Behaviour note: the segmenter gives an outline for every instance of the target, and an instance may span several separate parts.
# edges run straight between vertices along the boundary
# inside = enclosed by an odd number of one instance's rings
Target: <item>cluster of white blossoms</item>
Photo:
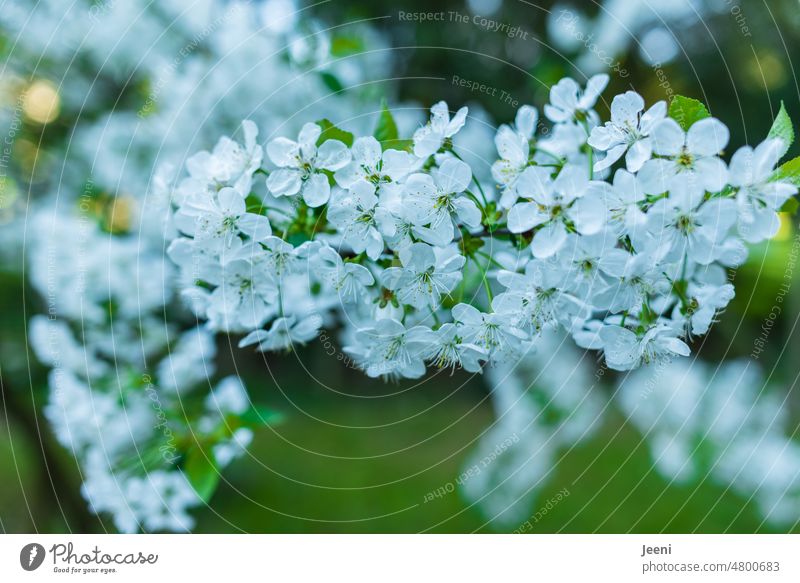
[[[606,420],[604,413],[608,410],[598,378],[594,373],[594,363],[561,332],[544,331],[537,344],[537,351],[514,363],[507,363],[487,369],[486,380],[491,392],[495,421],[484,433],[464,465],[463,493],[491,523],[514,529],[531,516],[532,510],[545,505],[538,497],[559,471],[559,461],[565,453],[592,439]]]
[[[772,390],[757,363],[745,360],[729,361],[718,366],[684,360],[675,360],[658,366],[639,369],[620,383],[617,400],[626,416],[646,437],[655,468],[668,479],[684,484],[696,479],[717,481],[756,505],[759,511],[770,524],[791,527],[796,523],[800,501],[800,445],[792,436],[794,428],[787,411],[787,396]]]
[[[48,377],[51,397],[43,410],[58,441],[74,455],[82,469],[82,493],[94,512],[110,514],[118,531],[187,531],[194,526],[188,511],[206,501],[223,468],[244,452],[253,435],[252,428],[273,418],[254,407],[237,376],[214,381],[216,348],[211,331],[191,326],[188,314],[175,313],[168,323],[156,317],[173,298],[173,269],[164,256],[133,236],[111,235],[84,219],[39,215],[35,226],[47,235],[31,248],[32,267],[39,271],[32,281],[43,296],[50,298],[50,315],[36,315],[30,322],[30,343],[40,361],[52,369]]]
[[[50,369],[46,416],[58,441],[76,457],[83,482],[82,492],[94,513],[110,515],[118,531],[190,530],[195,522],[188,511],[209,500],[224,468],[247,448],[254,428],[275,420],[274,414],[251,404],[241,380],[216,371],[214,335],[185,310],[175,308],[176,270],[164,253],[165,237],[171,240],[173,226],[163,219],[169,200],[163,186],[172,179],[170,163],[186,157],[187,135],[202,144],[235,127],[248,111],[265,131],[291,127],[297,103],[314,103],[315,111],[354,117],[372,85],[362,82],[388,70],[388,53],[377,50],[383,41],[360,21],[334,30],[305,15],[293,0],[201,0],[187,10],[186,2],[95,2],[80,0],[66,7],[56,0],[44,0],[31,7],[13,6],[0,14],[0,28],[16,41],[6,63],[11,73],[3,89],[24,92],[43,83],[51,89],[60,121],[70,126],[62,141],[50,137],[36,145],[38,180],[12,166],[7,182],[30,180],[28,205],[4,231],[3,241],[26,250],[27,272],[48,313],[32,318],[30,342],[39,360]],[[199,169],[209,180],[229,180],[237,169],[209,164],[198,156]],[[0,112],[0,127],[5,128],[20,115],[6,106],[16,101],[9,97]],[[238,144],[223,140],[215,157],[237,155]],[[269,79],[282,90],[265,96],[263,81]]]
[[[223,469],[252,439],[252,429],[275,418],[251,404],[240,379],[217,372],[213,334],[216,330],[243,334],[242,344],[278,352],[313,339],[322,327],[341,329],[342,346],[371,377],[420,377],[428,365],[477,371],[494,364],[488,375],[499,426],[482,441],[477,457],[514,437],[502,461],[464,486],[488,515],[510,521],[552,471],[559,448],[590,435],[604,407],[587,395],[588,373],[577,350],[565,350],[556,362],[550,328],[565,329],[581,345],[604,350],[610,367],[633,368],[639,363],[686,352],[686,337],[703,333],[732,297],[724,270],[746,256],[743,244],[771,237],[777,228],[776,209],[795,192],[798,165],[775,174],[772,170],[792,139],[785,120],[755,149],[741,148],[726,165],[719,156],[728,133],[700,105],[677,97],[668,112],[665,103],[646,107],[631,91],[614,99],[610,123],[602,125],[593,109],[608,79],[596,76],[584,89],[564,79],[553,91],[541,123],[536,108],[521,107],[513,125],[500,126],[495,137],[499,160],[488,164],[488,122],[475,107],[451,113],[443,102],[433,106],[429,121],[405,140],[396,127],[409,128],[419,121],[410,107],[398,110],[397,121],[384,109],[374,136],[356,137],[325,119],[347,119],[349,130],[362,133],[371,118],[363,104],[392,88],[369,81],[391,77],[382,38],[358,22],[330,28],[300,13],[292,0],[183,2],[75,2],[67,9],[57,0],[38,1],[33,11],[12,6],[0,14],[0,25],[16,40],[8,62],[19,90],[48,81],[59,99],[61,122],[71,128],[36,156],[39,179],[30,185],[31,207],[19,213],[17,244],[28,244],[26,273],[46,303],[47,315],[32,319],[30,341],[40,360],[51,369],[46,415],[60,443],[70,449],[80,464],[83,494],[95,512],[109,514],[120,531],[186,530],[193,526],[189,511],[209,500]],[[211,144],[247,116],[239,141],[227,138],[189,161],[187,178],[177,184],[169,164]],[[0,111],[0,126],[7,127],[18,112]],[[180,292],[195,315],[177,306]],[[578,367],[567,383],[560,371]],[[31,229],[23,218],[37,215]],[[264,92],[264,78],[276,89]]]
[[[612,99],[610,121],[602,124],[594,107],[609,78],[597,74],[582,88],[571,78],[554,85],[544,112],[552,127],[541,125],[535,107],[521,106],[513,126],[501,125],[495,138],[499,159],[491,165],[496,188],[484,188],[452,143],[468,119],[466,107],[451,115],[444,101],[433,106],[429,121],[408,140],[400,139],[390,112],[384,107],[373,136],[356,137],[326,120],[306,124],[296,138],[279,137],[259,146],[255,124],[244,122],[243,145],[224,137],[211,152],[201,152],[187,161],[188,176],[174,190],[174,223],[179,234],[168,251],[182,272],[183,294],[212,329],[245,333],[240,346],[256,345],[261,351],[286,349],[312,339],[323,326],[342,322],[344,348],[370,376],[419,378],[429,365],[478,372],[486,365],[511,362],[534,348],[543,329],[564,328],[581,347],[603,351],[608,368],[624,370],[689,352],[690,337],[703,334],[735,294],[725,271],[745,261],[746,245],[774,236],[779,226],[778,210],[798,189],[775,169],[794,136],[784,110],[763,144],[738,150],[727,165],[721,157],[730,137],[727,128],[696,101],[683,98],[646,108],[640,95],[629,91]]]

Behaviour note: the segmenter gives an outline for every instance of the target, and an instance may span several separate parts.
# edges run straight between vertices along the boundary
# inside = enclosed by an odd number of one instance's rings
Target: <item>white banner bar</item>
[[[67,580],[141,581],[219,581],[225,583],[248,581],[375,583],[446,581],[480,582],[495,581],[607,581],[617,583],[632,581],[752,581],[765,582],[800,581],[800,537],[787,535],[176,535],[0,535],[0,582]]]

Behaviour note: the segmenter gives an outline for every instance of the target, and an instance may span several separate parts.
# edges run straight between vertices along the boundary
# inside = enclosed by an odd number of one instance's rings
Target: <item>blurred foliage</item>
[[[516,107],[499,97],[501,90],[521,103],[545,103],[550,87],[567,74],[583,80],[588,74],[573,66],[581,52],[564,52],[556,48],[548,34],[548,17],[565,9],[581,13],[586,21],[598,17],[603,3],[595,2],[542,0],[534,3],[517,0],[502,0],[496,13],[474,11],[462,0],[440,0],[433,4],[424,0],[375,0],[368,3],[329,2],[317,5],[315,11],[334,23],[368,19],[386,35],[397,63],[400,97],[428,106],[442,98],[453,106],[477,101],[498,123],[512,120]],[[682,54],[656,68],[639,57],[639,38],[628,39],[629,50],[613,56],[628,76],[611,73],[611,83],[598,109],[602,117],[607,114],[610,96],[634,88],[649,103],[668,98],[664,81],[675,95],[688,95],[705,103],[712,115],[725,121],[732,131],[731,147],[759,141],[766,135],[783,99],[792,118],[800,120],[800,99],[793,61],[800,57],[800,13],[794,0],[744,0],[734,3],[723,0],[710,0],[694,4],[717,6],[687,26],[683,21],[667,25],[670,33],[679,43]],[[469,22],[437,21],[419,23],[401,19],[399,13],[457,12]],[[472,21],[474,15],[519,29],[527,35],[509,39],[503,32],[491,31]],[[453,75],[499,89],[494,96],[468,90],[452,83]],[[648,4],[636,0],[615,4],[630,11]],[[747,27],[748,37],[740,26],[742,16]],[[474,1],[474,5],[494,5],[499,3]],[[789,156],[800,153],[796,146]],[[733,4],[740,10],[733,14]]]

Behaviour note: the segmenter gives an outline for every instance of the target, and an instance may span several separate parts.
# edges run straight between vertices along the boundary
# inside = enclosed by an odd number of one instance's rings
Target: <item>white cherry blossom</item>
[[[787,199],[796,194],[798,190],[796,186],[784,181],[773,180],[774,169],[782,155],[785,145],[782,139],[773,138],[763,142],[754,149],[748,146],[744,146],[735,152],[731,159],[729,184],[736,189],[736,200],[739,207],[738,229],[740,234],[746,241],[754,243],[773,237],[781,226],[777,213]]]
[[[689,356],[690,348],[678,337],[680,331],[665,323],[659,323],[651,327],[643,334],[639,335],[624,327],[611,325],[601,328],[598,333],[609,368],[622,371],[634,369],[643,363],[651,363],[677,356]]]
[[[599,172],[608,168],[625,155],[627,171],[638,172],[652,154],[652,145],[650,135],[656,123],[664,119],[667,111],[666,102],[659,101],[644,112],[645,102],[637,92],[629,91],[614,98],[611,105],[611,120],[593,129],[588,140],[589,145],[599,151],[606,153],[605,157],[594,164],[594,171]]]
[[[316,147],[322,131],[318,124],[308,123],[303,126],[296,142],[282,137],[271,141],[267,146],[267,153],[270,159],[278,168],[270,173],[267,179],[267,187],[274,196],[292,196],[300,194],[307,205],[311,207],[318,207],[328,202],[331,188],[327,176],[323,171],[338,171],[350,162],[351,154],[346,145],[339,140],[329,139]]]
[[[222,137],[211,152],[203,151],[194,155],[187,160],[186,165],[189,175],[197,181],[202,181],[217,187],[224,186],[236,187],[240,192],[249,192],[252,182],[253,172],[259,168],[263,159],[263,148],[256,143],[258,132],[257,125],[248,119],[242,123],[245,142],[244,146],[227,137]]]
[[[398,184],[420,165],[420,161],[408,152],[394,149],[382,150],[381,145],[373,136],[358,137],[351,148],[352,160],[349,164],[335,173],[335,181],[343,188],[349,189],[357,182],[366,181],[373,185],[377,191]]]
[[[390,237],[393,233],[392,222],[388,210],[380,206],[378,198],[375,194],[375,186],[370,182],[360,180],[351,184],[349,190],[333,200],[328,210],[328,220],[341,231],[344,241],[357,253],[366,252],[371,259],[377,259],[384,250],[384,242],[382,232],[386,232]]]
[[[355,335],[356,344],[347,345],[344,349],[358,360],[368,376],[372,377],[407,378],[420,378],[425,372],[424,354],[433,337],[431,330],[423,326],[406,327],[395,319],[382,319],[372,325],[358,330]]]
[[[236,188],[224,187],[215,195],[202,194],[189,198],[182,207],[176,218],[177,224],[185,233],[193,236],[196,243],[216,251],[236,249],[242,244],[237,234],[242,233],[254,241],[261,241],[272,234],[270,222],[265,216],[247,212],[245,198]]]
[[[391,267],[382,272],[381,283],[388,289],[394,291],[398,300],[403,304],[407,304],[419,309],[428,306],[434,310],[438,308],[441,298],[449,293],[462,278],[461,270],[465,262],[465,258],[457,254],[436,253],[430,245],[423,243],[415,243],[399,251],[399,257],[403,267]]]
[[[582,90],[579,84],[571,78],[564,78],[550,89],[550,103],[544,106],[544,115],[553,122],[560,123],[571,121],[581,121],[589,117],[598,98],[609,82],[609,76],[605,74],[599,74],[590,78],[587,82],[586,88]]]
[[[697,121],[685,132],[674,119],[666,118],[655,125],[651,132],[652,152],[661,157],[647,161],[641,170],[639,177],[647,194],[659,194],[672,189],[678,181],[691,183],[692,187],[701,188],[710,192],[720,192],[726,183],[728,175],[726,164],[718,157],[729,141],[729,130],[716,118],[708,118]]]
[[[468,112],[468,107],[461,107],[451,119],[446,102],[440,101],[431,108],[431,116],[426,125],[415,131],[413,138],[415,156],[421,159],[425,159],[439,151],[447,140],[453,137],[465,124]]]
[[[415,174],[409,177],[405,185],[405,202],[408,206],[410,218],[417,227],[416,234],[422,239],[430,244],[442,246],[448,244],[454,237],[454,224],[463,224],[471,228],[479,227],[481,219],[481,213],[475,202],[462,194],[467,188],[472,179],[471,169],[466,163],[455,159],[448,159],[438,168],[431,170],[431,174]]]
[[[590,187],[585,169],[574,166],[566,166],[555,179],[551,179],[551,168],[535,166],[525,170],[519,179],[516,190],[523,202],[518,202],[509,210],[508,219],[509,230],[514,233],[521,233],[537,228],[531,246],[532,254],[538,258],[546,258],[556,253],[565,244],[569,227],[584,235],[589,235],[599,232],[605,221],[605,208],[602,196],[585,195]]]

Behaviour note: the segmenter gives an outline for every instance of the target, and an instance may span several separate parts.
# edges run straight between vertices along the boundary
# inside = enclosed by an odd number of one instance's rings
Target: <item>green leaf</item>
[[[321,127],[322,132],[317,142],[317,146],[330,139],[338,140],[346,144],[346,146],[351,147],[354,140],[353,134],[339,128],[327,119],[323,119],[316,122],[315,123]]]
[[[800,186],[800,157],[795,158],[786,162],[778,168],[772,176],[772,180],[781,180],[789,182],[796,186]]]
[[[365,44],[361,38],[357,37],[336,36],[331,41],[331,46],[330,51],[332,56],[337,57],[344,57],[363,52],[365,49]]]
[[[386,143],[394,142],[399,139],[397,126],[393,117],[388,107],[385,98],[382,102],[382,110],[375,129],[373,133],[374,137],[386,148]]]
[[[254,193],[250,193],[246,198],[246,211],[250,213],[266,215],[266,208],[264,205],[262,200]]]
[[[800,203],[795,195],[791,197],[792,198],[787,199],[780,209],[780,212],[789,213],[787,214],[793,215],[797,214],[798,208],[800,207]]]
[[[793,124],[786,110],[784,102],[781,101],[780,109],[776,117],[768,134],[767,138],[779,138],[783,140],[784,146],[781,150],[781,157],[785,155],[795,138]]]
[[[239,416],[242,422],[247,425],[252,426],[272,425],[280,422],[283,418],[282,414],[260,405],[254,405]]]
[[[328,72],[321,72],[320,75],[323,82],[326,86],[330,90],[335,93],[338,93],[344,90],[344,87],[336,76]]]
[[[413,151],[413,145],[414,143],[412,139],[396,139],[394,140],[383,140],[382,145],[384,150],[389,149],[401,150],[409,152]]]
[[[209,502],[217,487],[220,477],[220,470],[214,458],[213,453],[204,451],[198,447],[192,446],[187,453],[183,466],[183,471],[190,483],[197,493],[200,498],[205,502]]]
[[[686,131],[697,121],[710,117],[708,110],[703,103],[695,99],[677,95],[672,100],[669,107],[669,117],[677,121],[681,128]]]

